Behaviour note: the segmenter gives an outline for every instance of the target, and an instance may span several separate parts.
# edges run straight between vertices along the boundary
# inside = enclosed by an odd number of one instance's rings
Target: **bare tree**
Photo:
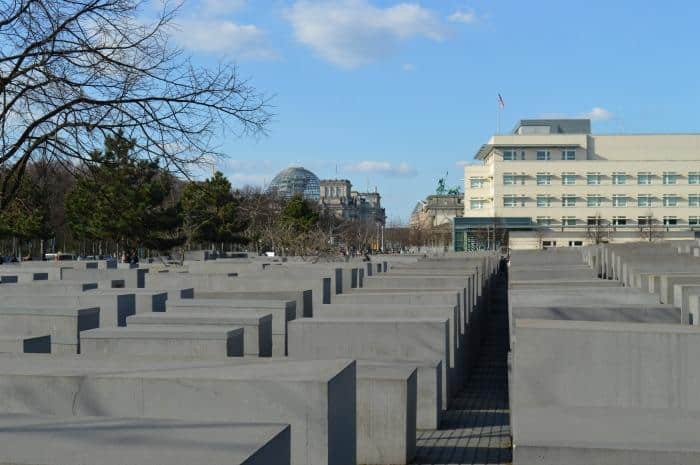
[[[658,222],[653,215],[652,211],[648,211],[645,216],[639,218],[640,237],[644,240],[651,242],[661,239],[663,236],[663,228],[659,227]]]
[[[189,164],[221,155],[213,143],[219,130],[236,135],[263,133],[271,118],[267,99],[241,78],[234,64],[222,64],[214,69],[198,68],[169,43],[169,34],[176,9],[166,4],[156,19],[150,22],[143,22],[142,0],[0,0],[0,147],[0,211],[6,206],[16,191],[27,166],[39,154],[68,166],[88,158],[94,149],[102,147],[105,137],[123,130],[123,136],[137,141],[137,151],[142,158],[161,159],[169,170],[187,173]]]
[[[604,220],[598,211],[595,216],[588,219],[588,223],[586,229],[586,235],[590,242],[594,244],[606,243],[610,241],[612,234],[610,227],[604,224]]]

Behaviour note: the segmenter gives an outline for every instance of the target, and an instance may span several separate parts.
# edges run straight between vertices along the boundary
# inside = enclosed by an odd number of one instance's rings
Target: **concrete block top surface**
[[[51,307],[47,305],[45,306],[28,306],[24,307],[16,305],[9,307],[0,306],[0,315],[23,315],[46,316],[76,316],[80,313],[85,312],[99,312],[99,307],[84,307],[76,306],[72,307],[68,306],[58,307]]]
[[[303,382],[329,382],[346,369],[355,365],[354,360],[342,359],[306,361],[299,360],[295,361],[283,359],[268,361],[261,359],[214,361],[148,360],[130,359],[126,360],[93,358],[82,356],[61,356],[37,354],[0,354],[0,372],[6,375],[73,376],[91,376],[138,377],[157,379],[183,379],[241,380],[245,381],[259,379],[284,380]]]
[[[359,317],[355,318],[349,317],[335,318],[316,317],[312,318],[303,318],[295,320],[289,323],[291,325],[303,325],[301,324],[316,325],[322,324],[335,325],[345,323],[376,324],[385,324],[389,325],[396,324],[406,324],[428,322],[430,323],[437,322],[448,324],[448,320],[443,318],[436,317],[398,318],[393,317],[379,318]]]
[[[124,328],[101,328],[84,331],[80,334],[83,339],[183,339],[221,340],[225,339],[232,334],[243,334],[243,328],[221,326],[221,327],[204,326],[156,325],[133,326]]]
[[[274,300],[249,300],[227,299],[205,299],[195,298],[193,299],[169,300],[167,304],[170,307],[209,307],[232,308],[238,308],[242,309],[249,308],[253,309],[276,308],[293,304],[296,301]]]
[[[127,319],[127,324],[170,325],[196,325],[200,324],[204,325],[225,324],[258,324],[263,323],[272,319],[272,315],[254,312],[226,313],[215,313],[177,314],[167,313],[155,313],[129,316]]]
[[[700,327],[674,324],[613,322],[573,321],[567,320],[516,319],[515,324],[515,328],[520,328],[553,329],[563,331],[596,331],[619,332],[660,333],[683,334],[696,334],[700,335]]]
[[[7,414],[1,414],[0,419],[0,441],[12,447],[3,447],[0,453],[0,462],[14,464],[59,465],[94,464],[205,465],[244,464],[264,446],[279,437],[286,437],[280,445],[280,464],[289,463],[288,435],[289,425],[222,422],[218,421],[197,421],[92,417],[75,417],[65,418]]]
[[[120,295],[129,294],[143,296],[152,296],[167,295],[169,291],[163,290],[148,289],[138,288],[117,288],[115,289],[97,289],[86,291],[86,295]]]
[[[378,310],[385,310],[389,311],[394,310],[411,310],[430,309],[451,310],[455,309],[455,305],[443,304],[422,304],[384,303],[380,301],[376,303],[337,303],[325,305],[319,310],[336,310],[340,311],[358,309],[356,310],[370,311],[374,309]]]
[[[357,363],[356,379],[373,379],[396,380],[408,380],[416,371],[416,367],[405,364],[401,365],[398,364],[386,363],[369,364]]]

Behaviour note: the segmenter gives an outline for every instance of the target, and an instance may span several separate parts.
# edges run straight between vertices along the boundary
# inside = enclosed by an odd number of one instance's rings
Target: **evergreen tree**
[[[75,188],[66,195],[66,217],[69,225],[76,236],[83,239],[110,241],[117,242],[122,250],[141,246],[158,250],[166,250],[181,243],[183,239],[175,233],[181,221],[177,205],[166,205],[172,186],[172,177],[159,166],[158,161],[140,160],[132,154],[136,142],[119,135],[106,138],[104,151],[91,153],[91,158],[77,178]]]
[[[49,222],[49,211],[47,194],[41,186],[34,186],[29,178],[23,178],[15,195],[4,211],[0,211],[0,237],[13,237],[23,241],[30,241],[34,239],[48,239],[52,234]]]
[[[216,172],[213,177],[201,183],[191,183],[186,186],[181,200],[184,226],[188,240],[193,243],[218,244],[222,243],[235,244],[243,244],[247,242],[243,235],[247,225],[240,212],[240,200],[232,191],[232,186],[226,177],[220,172]]]
[[[280,223],[284,226],[299,234],[309,233],[319,222],[319,214],[316,208],[308,201],[304,199],[301,195],[297,194],[288,201],[282,210],[280,218]]]

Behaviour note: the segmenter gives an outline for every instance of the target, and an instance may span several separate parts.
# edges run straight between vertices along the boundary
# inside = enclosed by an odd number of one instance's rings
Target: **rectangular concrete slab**
[[[220,327],[235,326],[245,328],[245,354],[251,356],[272,357],[272,315],[260,312],[220,313],[199,313],[193,314],[169,312],[167,313],[155,313],[131,316],[127,320],[128,327],[139,326],[200,326],[211,326]]]
[[[358,359],[385,361],[441,361],[443,367],[449,366],[449,321],[445,319],[429,319],[425,318],[380,320],[340,318],[336,319],[304,318],[289,323],[289,356],[308,360],[347,357]],[[455,388],[447,370],[442,371],[442,388],[443,404],[448,403]]]
[[[292,450],[292,463],[307,465],[342,465],[356,463],[356,391],[355,362],[350,360],[294,361],[241,364],[211,361],[196,362],[87,359],[83,357],[57,359],[38,355],[18,357],[0,354],[0,412],[68,416],[106,416],[217,421],[239,421],[285,423],[291,424]]]
[[[290,427],[286,425],[223,422],[219,421],[182,421],[174,420],[109,418],[99,417],[68,418],[9,414],[0,414],[0,463],[15,465],[74,465],[79,464],[102,465],[141,464],[156,465],[212,465],[216,464],[245,465],[290,465]]]
[[[244,356],[244,328],[232,326],[213,327],[209,326],[152,326],[135,326],[124,328],[115,328],[95,329],[83,332],[81,339],[81,353],[90,357],[135,357],[183,360],[193,359],[214,360]]]
[[[53,296],[35,295],[31,294],[24,296],[1,296],[0,307],[13,306],[20,306],[24,308],[44,308],[58,306],[95,307],[100,308],[100,327],[112,327],[125,326],[127,317],[136,313],[136,299],[134,294],[126,293],[104,294],[95,294],[88,292],[69,296],[61,295]]]

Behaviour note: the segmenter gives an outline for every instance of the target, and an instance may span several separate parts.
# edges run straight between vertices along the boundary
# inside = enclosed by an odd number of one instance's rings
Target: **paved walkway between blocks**
[[[464,390],[457,396],[451,409],[446,413],[441,430],[418,431],[417,457],[413,463],[423,465],[451,465],[512,464],[507,383],[507,348],[508,344],[507,299],[507,277],[500,275],[495,289],[481,350],[472,374]]]

